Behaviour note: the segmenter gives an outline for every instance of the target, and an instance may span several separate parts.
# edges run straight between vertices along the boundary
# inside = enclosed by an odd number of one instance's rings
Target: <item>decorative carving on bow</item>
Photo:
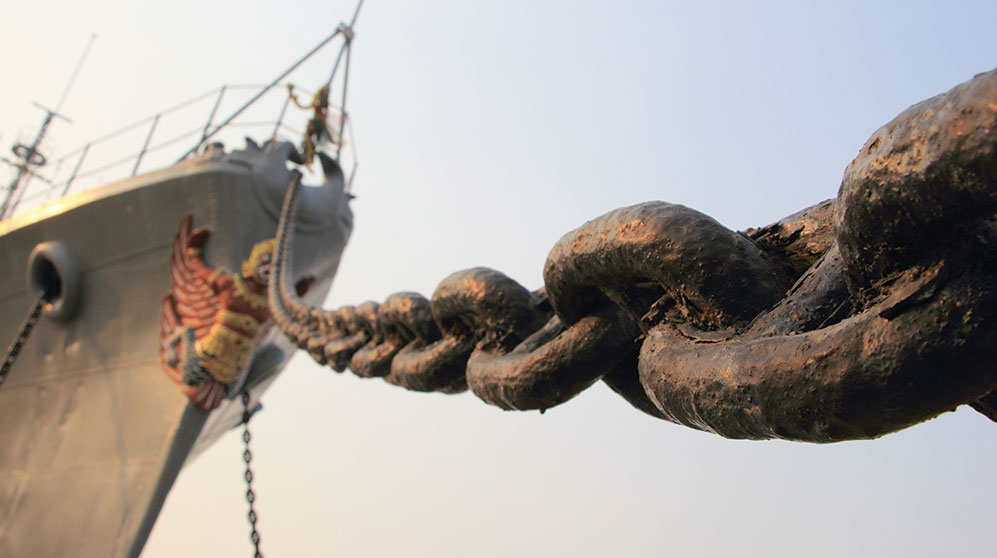
[[[911,107],[874,134],[846,170],[837,198],[817,204],[770,226],[738,233],[694,210],[665,202],[650,202],[614,210],[567,234],[552,248],[544,268],[544,289],[533,293],[498,272],[481,267],[456,273],[442,281],[429,301],[411,292],[392,295],[385,303],[328,311],[305,307],[289,285],[298,183],[289,190],[277,236],[276,280],[269,288],[270,305],[281,329],[320,362],[417,390],[459,391],[466,384],[482,400],[505,409],[544,409],[564,402],[600,378],[636,407],[656,417],[731,438],[777,438],[813,442],[874,438],[968,404],[997,421],[997,154],[997,69]]]
[[[253,354],[272,329],[273,323],[266,299],[266,287],[269,281],[274,239],[265,240],[255,245],[237,274],[209,267],[202,258],[202,249],[209,233],[205,228],[192,229],[192,217],[185,214],[175,237],[171,257],[172,290],[163,297],[161,316],[161,361],[168,376],[182,387],[185,394],[200,407],[209,411],[217,407],[248,368]],[[297,294],[304,294],[310,281],[304,280],[298,284]]]

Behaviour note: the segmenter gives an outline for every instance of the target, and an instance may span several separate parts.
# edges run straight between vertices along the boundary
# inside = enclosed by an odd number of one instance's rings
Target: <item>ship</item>
[[[0,232],[0,337],[9,343],[0,382],[0,427],[5,433],[0,449],[0,556],[138,556],[181,468],[233,427],[246,422],[260,407],[259,399],[284,368],[295,349],[271,323],[263,296],[272,242],[284,194],[291,181],[304,172],[315,185],[306,189],[308,210],[296,227],[302,243],[301,295],[318,304],[325,300],[353,227],[351,173],[343,173],[344,137],[348,125],[345,101],[353,23],[341,24],[313,49],[225,118],[218,115],[227,87],[197,98],[211,107],[207,120],[175,164],[150,172],[139,172],[145,156],[157,147],[156,127],[171,114],[167,110],[144,123],[147,135],[138,152],[123,159],[132,175],[98,187],[76,191],[74,182],[87,174],[88,157],[102,139],[72,153],[72,173],[58,181],[50,178],[42,146],[50,124],[64,116],[43,106],[45,117],[33,140],[12,146],[13,178],[5,192]],[[266,95],[284,98],[270,135],[228,148],[215,139]],[[313,93],[296,89],[284,80],[294,69],[328,44],[340,45],[329,80]],[[309,118],[300,144],[286,139],[285,113],[292,102],[306,110]],[[53,200],[31,207],[31,186],[56,194]],[[330,91],[341,86],[341,105],[329,103]]]
[[[895,10],[856,11],[829,7],[788,25],[780,9],[688,7],[706,15],[692,22],[667,5],[601,9],[612,19],[575,19],[594,10],[532,5],[529,13],[496,4],[489,16],[456,24],[435,10],[385,8],[416,30],[395,39],[455,51],[447,26],[456,27],[464,43],[458,59],[418,54],[441,65],[421,64],[404,74],[409,57],[397,56],[398,66],[364,64],[411,91],[430,91],[443,63],[468,74],[471,57],[495,42],[493,28],[526,30],[518,36],[540,56],[520,61],[517,50],[503,51],[491,79],[460,82],[457,93],[439,95],[453,110],[412,102],[386,108],[375,95],[355,96],[404,116],[403,126],[383,127],[373,137],[397,137],[389,163],[364,161],[367,169],[383,171],[379,183],[403,186],[401,194],[374,207],[365,191],[359,210],[421,236],[395,244],[366,240],[360,220],[333,288],[339,304],[383,297],[400,288],[429,292],[447,272],[478,263],[493,265],[535,287],[544,255],[559,235],[610,207],[660,197],[697,207],[734,226],[762,225],[834,194],[843,167],[872,130],[908,105],[994,65],[984,17],[965,17],[971,10],[910,11],[899,26]],[[273,554],[370,556],[433,555],[457,556],[654,554],[666,549],[686,555],[773,555],[877,553],[921,556],[988,549],[992,423],[968,407],[879,441],[826,446],[733,442],[664,424],[634,412],[606,388],[543,415],[505,415],[469,397],[422,396],[332,373],[299,356],[268,393],[267,409],[254,418],[254,455],[262,496],[264,541]],[[157,525],[148,555],[241,555],[236,543],[248,544],[237,436],[232,434],[185,468]],[[521,90],[525,83],[542,86],[540,93],[491,104],[475,94],[508,83],[502,94]],[[594,64],[632,82],[595,84]],[[564,196],[563,184],[582,206],[543,211]],[[444,196],[489,210],[455,212]],[[767,34],[777,40],[759,53],[753,39]],[[444,234],[428,222],[461,232],[441,247]],[[436,116],[433,134],[415,135],[429,125],[424,113]],[[275,27],[269,21],[251,34],[259,40]],[[669,52],[695,56],[678,68]],[[775,110],[767,103],[791,100],[793,105]],[[456,197],[473,189],[488,199]],[[360,286],[343,294],[344,279]],[[560,118],[555,122],[538,118],[543,111]],[[939,34],[945,41],[910,40]],[[535,81],[556,67],[555,79]]]

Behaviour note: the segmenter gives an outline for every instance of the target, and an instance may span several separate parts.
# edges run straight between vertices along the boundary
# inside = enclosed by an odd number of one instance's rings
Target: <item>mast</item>
[[[3,204],[0,208],[0,221],[12,215],[22,196],[30,178],[35,175],[35,170],[45,165],[48,160],[40,150],[41,144],[50,125],[56,116],[68,122],[72,122],[59,112],[79,72],[97,35],[93,33],[65,88],[55,110],[49,109],[37,103],[32,103],[46,112],[43,121],[30,146],[17,142],[11,149],[17,160],[11,161],[1,157],[0,160],[12,166],[17,169],[17,174],[8,187]]]
[[[27,179],[34,174],[35,169],[45,165],[47,158],[40,152],[39,147],[53,119],[57,116],[67,121],[68,119],[52,110],[34,103],[40,108],[46,111],[46,115],[31,145],[27,145],[20,143],[14,145],[11,150],[17,158],[15,163],[3,158],[3,161],[17,168],[17,174],[8,187],[3,204],[0,208],[0,220],[9,217],[13,212],[23,193],[22,182],[26,186]]]

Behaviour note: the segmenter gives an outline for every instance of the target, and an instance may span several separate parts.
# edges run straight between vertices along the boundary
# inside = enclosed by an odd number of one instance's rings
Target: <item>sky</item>
[[[765,225],[836,194],[843,170],[869,136],[901,111],[997,65],[997,4],[990,2],[680,2],[513,0],[494,2],[366,0],[357,25],[349,98],[359,164],[352,203],[356,226],[325,307],[383,299],[397,290],[431,293],[439,281],[456,270],[482,265],[498,269],[532,289],[540,286],[545,255],[560,236],[613,208],[660,199],[696,208],[736,230]],[[499,411],[471,395],[421,394],[320,367],[300,353],[266,395],[252,426],[261,549],[266,556],[644,556],[898,556],[979,555],[992,547],[997,425],[967,408],[877,440],[822,445],[728,440],[644,416],[600,384],[546,413]],[[6,5],[0,27],[5,87],[0,88],[0,144],[5,146],[33,131],[42,114],[31,101],[54,107],[92,33],[98,36],[61,111],[73,121],[53,124],[51,153],[68,153],[86,141],[227,83],[264,83],[277,75],[352,14],[353,2],[81,2],[42,1]],[[232,432],[183,469],[144,551],[146,557],[251,555],[238,432]],[[328,50],[291,80],[311,90],[324,81],[335,51]]]

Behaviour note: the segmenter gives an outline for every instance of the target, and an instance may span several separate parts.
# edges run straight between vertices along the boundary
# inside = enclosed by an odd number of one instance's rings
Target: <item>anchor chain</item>
[[[40,316],[45,304],[45,291],[39,291],[26,318],[22,323],[14,340],[8,347],[2,366],[0,366],[0,387],[2,387],[8,373],[16,361],[19,354],[31,333]]]
[[[251,416],[249,408],[250,396],[248,391],[243,391],[241,397],[244,408],[242,418],[243,431],[242,438],[244,445],[243,459],[245,464],[245,470],[244,477],[247,487],[246,494],[249,510],[247,515],[251,528],[250,539],[254,546],[254,558],[263,558],[260,548],[260,536],[257,527],[258,516],[255,507],[255,501],[256,497],[252,485],[254,475],[251,468],[252,454],[250,448],[251,435],[249,428],[249,423]]]
[[[469,388],[480,399],[504,409],[544,409],[565,402],[600,379],[637,408],[659,418],[732,438],[777,438],[820,443],[876,437],[911,426],[966,403],[997,422],[997,244],[997,73],[996,69],[912,107],[873,134],[845,172],[837,199],[822,202],[766,227],[736,233],[692,208],[652,201],[614,210],[565,235],[551,250],[544,267],[544,288],[531,292],[499,272],[484,267],[461,271],[443,279],[429,300],[416,293],[396,293],[380,304],[371,302],[330,311],[307,307],[292,288],[294,222],[301,175],[292,179],[281,216],[268,295],[273,316],[284,333],[320,363],[420,391],[459,392]]]

